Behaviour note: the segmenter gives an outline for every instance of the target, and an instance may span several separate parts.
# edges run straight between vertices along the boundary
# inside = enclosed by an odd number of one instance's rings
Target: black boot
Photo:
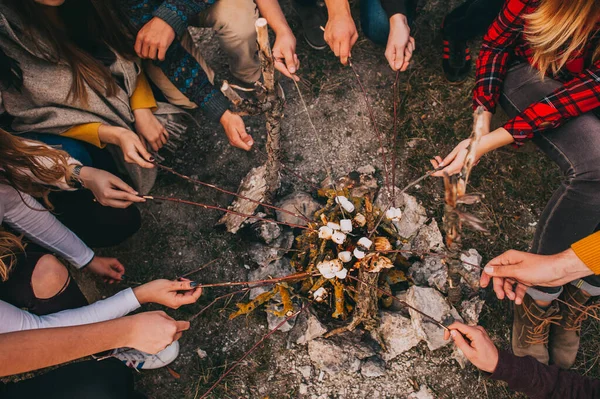
[[[466,41],[452,40],[444,31],[444,26],[442,26],[443,52],[443,56],[442,65],[445,77],[450,83],[459,83],[465,80],[468,76],[471,70],[472,61],[469,48]]]
[[[313,48],[317,50],[322,50],[328,47],[324,37],[324,33],[323,29],[327,22],[327,13],[325,5],[322,1],[310,2],[312,1],[300,1],[296,0],[294,3],[294,8],[300,18],[303,30],[303,35],[307,43]]]

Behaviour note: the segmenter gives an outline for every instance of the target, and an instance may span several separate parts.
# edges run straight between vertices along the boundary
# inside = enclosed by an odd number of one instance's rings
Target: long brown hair
[[[525,29],[525,35],[533,50],[533,62],[544,76],[548,71],[556,74],[567,62],[572,56],[583,50],[588,45],[591,38],[597,31],[597,23],[600,19],[600,3],[596,0],[540,0],[539,5],[535,11],[526,17],[527,23]],[[600,48],[595,48],[592,61],[594,62],[600,58]]]
[[[48,185],[54,184],[58,181],[69,178],[68,159],[67,153],[39,144],[27,143],[16,137],[0,129],[0,183],[7,184],[22,192],[41,198],[49,205],[48,196],[50,189]],[[16,252],[23,251],[23,245],[20,238],[0,228],[0,280],[5,281],[14,262]]]
[[[67,101],[78,101],[87,106],[86,84],[95,92],[108,96],[114,96],[118,90],[117,84],[108,67],[90,53],[101,54],[100,58],[114,58],[114,52],[129,61],[136,57],[133,47],[133,38],[131,26],[123,14],[117,1],[113,0],[67,0],[63,5],[56,7],[60,20],[60,24],[48,17],[45,11],[49,7],[40,5],[33,0],[3,0],[19,15],[24,25],[24,33],[37,45],[38,49],[48,61],[57,63],[62,62],[68,63],[72,71],[72,82]],[[44,38],[44,43],[40,43],[40,38]]]

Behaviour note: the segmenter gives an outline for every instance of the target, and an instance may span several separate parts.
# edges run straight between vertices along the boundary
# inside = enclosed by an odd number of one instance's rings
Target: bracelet
[[[83,188],[84,186],[80,176],[81,170],[83,166],[81,165],[75,165],[72,171],[69,181],[70,186],[79,189]]]

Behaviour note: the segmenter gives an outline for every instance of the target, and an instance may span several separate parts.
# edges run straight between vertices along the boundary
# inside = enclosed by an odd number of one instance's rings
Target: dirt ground
[[[386,376],[372,379],[350,374],[319,379],[319,370],[313,370],[304,347],[287,348],[285,334],[276,333],[219,385],[210,398],[406,398],[418,385],[425,384],[440,398],[517,398],[502,384],[491,381],[471,366],[462,371],[444,348],[431,354],[423,344],[393,362]],[[405,103],[400,115],[398,148],[387,146],[388,154],[396,151],[398,168],[396,183],[400,186],[423,174],[429,167],[427,160],[437,154],[444,155],[460,140],[469,136],[472,121],[470,96],[473,78],[458,86],[450,86],[442,76],[440,26],[443,15],[460,1],[432,0],[422,6],[415,31],[417,50],[411,70],[401,75],[400,84]],[[244,281],[248,272],[246,250],[251,242],[242,235],[232,235],[212,227],[220,216],[218,212],[177,204],[151,202],[141,207],[144,222],[141,231],[125,244],[104,252],[121,259],[131,280],[141,282],[157,278],[172,278],[216,258],[218,262],[193,277],[202,283]],[[559,182],[558,169],[533,147],[518,151],[503,149],[485,157],[475,169],[471,190],[486,195],[477,212],[490,223],[490,234],[467,233],[464,244],[483,253],[484,262],[510,248],[527,249],[543,206]],[[340,176],[366,164],[382,169],[382,159],[378,142],[368,119],[365,106],[351,70],[341,66],[330,51],[315,52],[298,36],[298,54],[301,61],[301,88],[334,174]],[[165,369],[140,373],[137,379],[139,389],[153,399],[199,398],[224,371],[267,332],[265,313],[260,311],[246,318],[227,319],[235,305],[221,303],[192,323],[191,329],[181,339],[181,355],[171,366],[177,377]],[[254,151],[247,153],[229,146],[219,126],[201,120],[201,126],[188,133],[185,146],[174,156],[167,154],[165,163],[181,172],[235,191],[242,177],[253,167],[263,163],[263,155]],[[325,177],[323,162],[318,154],[317,143],[292,82],[281,80],[287,99],[283,129],[285,163],[301,175],[317,183]],[[383,56],[384,49],[375,46],[362,36],[353,51],[353,61],[369,94],[380,127],[385,134],[392,134],[392,85],[394,77]],[[173,176],[160,174],[154,193],[223,206],[231,203],[231,197],[205,188],[197,188]],[[497,301],[491,292],[483,292],[487,299],[481,322],[500,347],[508,347],[511,305]],[[442,181],[430,179],[409,192],[423,202],[432,217],[441,220]],[[577,362],[578,371],[597,375],[596,359],[598,344],[588,338]],[[198,304],[167,313],[176,318],[186,319],[228,290],[207,289]],[[265,135],[264,118],[245,119],[258,148],[264,149]],[[280,197],[296,190],[311,190],[308,186],[296,177],[284,174]],[[210,58],[215,69],[226,70],[224,56],[204,39],[202,47],[214,52]],[[282,4],[294,31],[299,34],[299,22],[286,0]],[[597,335],[598,324],[587,324],[585,336]],[[209,355],[202,359],[197,353],[199,348]],[[472,53],[477,54],[477,43],[473,43]],[[104,295],[110,292],[101,286]]]

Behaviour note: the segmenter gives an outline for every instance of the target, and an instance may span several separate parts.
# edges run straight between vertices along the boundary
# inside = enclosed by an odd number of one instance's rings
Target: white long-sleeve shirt
[[[23,234],[36,243],[64,258],[76,267],[80,268],[89,263],[94,256],[94,252],[38,202],[32,197],[24,193],[20,193],[12,187],[4,184],[0,184],[0,221],[7,224],[15,230]]]

